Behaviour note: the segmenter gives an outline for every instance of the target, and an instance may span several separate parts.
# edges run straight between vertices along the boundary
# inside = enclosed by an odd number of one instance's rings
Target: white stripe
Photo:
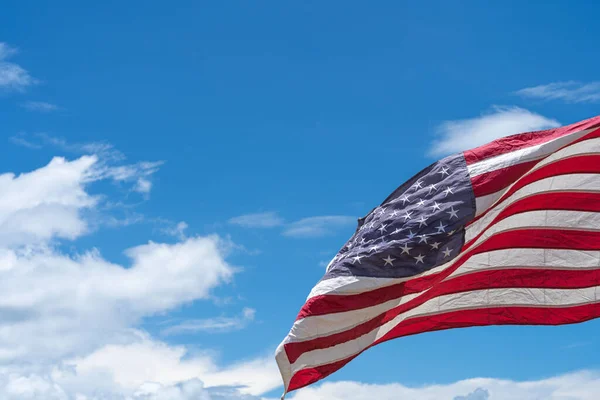
[[[276,348],[275,356],[276,362],[284,383],[284,392],[287,392],[292,375],[291,369],[291,365],[287,357],[287,355],[284,349],[284,341]]]
[[[464,275],[480,271],[489,270],[496,270],[516,268],[539,268],[563,270],[567,269],[576,270],[581,269],[600,268],[600,251],[586,251],[576,250],[554,249],[522,248],[524,249],[512,249],[492,251],[474,255],[466,262],[444,280],[449,280]]]
[[[541,180],[533,182],[523,187],[498,204],[485,215],[466,228],[465,239],[467,242],[471,240],[484,230],[502,211],[515,202],[526,197],[543,193],[558,192],[576,191],[595,192],[600,191],[600,180],[598,174],[572,174],[545,178]]]
[[[397,325],[407,319],[432,314],[436,314],[461,310],[505,306],[556,306],[565,307],[598,302],[596,287],[580,289],[551,289],[517,288],[487,289],[440,296],[430,300],[419,306],[406,312],[368,333],[360,337],[328,348],[315,350],[304,353],[291,365],[291,371],[295,373],[302,369],[326,364],[345,359],[359,353],[377,340],[383,337]]]
[[[551,140],[547,142],[529,147],[517,150],[477,162],[468,166],[469,173],[472,178],[481,174],[508,167],[514,165],[535,160],[540,159],[556,151],[565,145],[582,137],[596,129],[594,128],[571,133]]]
[[[514,268],[535,268],[578,269],[600,267],[600,251],[588,251],[553,249],[511,249],[493,251],[474,255],[449,276],[446,280],[469,273],[484,270]],[[391,309],[406,303],[419,296],[421,293],[403,296],[399,293],[401,297],[373,306],[361,309],[308,317],[295,322],[285,342],[299,342],[329,335],[353,328]]]
[[[313,288],[307,298],[307,302],[310,298],[322,295],[351,295],[371,291],[403,282],[420,277],[436,273],[446,268],[449,264],[446,263],[417,275],[403,278],[383,278],[359,276],[342,276],[320,281]]]
[[[548,156],[535,165],[526,175],[527,175],[544,166],[555,162],[559,160],[568,158],[576,155],[593,154],[600,152],[600,138],[593,138],[595,139],[590,139],[570,145]]]
[[[517,229],[530,228],[559,228],[583,230],[595,230],[600,229],[600,213],[564,210],[537,210],[513,215],[506,218],[493,225],[489,228],[480,236],[469,250],[477,246],[492,236],[499,233]],[[460,254],[455,258],[461,258]]]
[[[399,293],[400,298],[396,298],[377,305],[360,309],[307,317],[295,322],[285,342],[296,342],[308,340],[318,337],[326,336],[352,328],[371,319],[376,316],[405,303],[419,296],[421,292],[403,296]]]
[[[476,198],[476,210],[475,215],[476,217],[484,213],[488,209],[507,192],[510,186],[495,192],[487,195],[481,196]]]
[[[600,138],[596,138],[574,144],[564,148],[547,157],[546,159],[542,160],[529,171],[520,178],[521,179],[538,169],[553,162],[571,157],[578,154],[600,153]],[[517,181],[505,188],[490,194],[476,198],[476,216],[479,215],[490,207],[518,181]]]

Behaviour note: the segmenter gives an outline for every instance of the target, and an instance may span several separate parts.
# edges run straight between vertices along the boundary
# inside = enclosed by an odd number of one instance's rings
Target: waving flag
[[[368,348],[394,338],[430,331],[462,327],[507,324],[555,325],[581,322],[600,316],[600,146],[600,116],[572,125],[550,130],[520,134],[500,139],[486,145],[442,159],[425,169],[395,190],[383,203],[359,221],[355,233],[330,263],[322,280],[312,289],[289,334],[277,349],[276,358],[284,383],[286,393],[318,381],[339,369]]]

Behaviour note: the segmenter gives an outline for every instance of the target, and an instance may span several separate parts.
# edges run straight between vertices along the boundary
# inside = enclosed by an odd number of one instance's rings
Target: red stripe
[[[533,288],[572,289],[583,288],[600,285],[599,269],[562,270],[537,268],[529,268],[522,269],[514,268],[507,269],[481,271],[463,275],[441,283],[417,298],[385,312],[361,324],[342,332],[301,342],[292,342],[284,345],[290,363],[295,362],[303,353],[314,350],[327,348],[359,337],[368,333],[408,311],[434,298],[439,296],[484,289],[513,288]]]
[[[568,307],[498,307],[457,311],[408,319],[399,324],[387,334],[370,345],[368,348],[392,339],[424,332],[478,326],[503,325],[560,325],[578,323],[600,317],[600,303],[595,303]],[[326,377],[341,368],[361,353],[337,362],[316,367],[303,369],[295,373],[291,379],[287,391],[292,391],[308,385]]]
[[[471,180],[475,196],[480,197],[500,191],[516,181],[538,163],[545,157],[541,157],[536,160],[525,162],[500,169],[481,174],[471,178]],[[600,129],[598,129],[562,147],[563,149],[577,143],[587,140],[600,137]]]
[[[310,298],[303,306],[296,320],[308,317],[359,309],[372,306],[410,294],[419,292],[432,287],[436,283],[447,277],[472,256],[472,255],[488,251],[510,248],[545,248],[591,250],[600,249],[600,232],[590,231],[581,231],[557,229],[529,229],[525,230],[516,230],[504,232],[494,235],[478,246],[460,255],[453,266],[441,272],[416,278],[394,285],[354,295],[321,295]]]
[[[498,139],[485,145],[464,152],[465,160],[468,165],[496,156],[525,148],[541,144],[565,135],[591,128],[600,124],[600,115],[571,125],[548,130],[532,132],[522,133]]]
[[[494,193],[505,188],[514,182],[536,165],[540,160],[533,160],[535,161],[526,162],[519,164],[481,174],[472,178],[471,181],[475,197],[479,197]]]
[[[545,165],[523,177],[519,180],[505,193],[504,193],[496,203],[497,205],[523,187],[537,181],[550,177],[570,174],[585,173],[600,173],[600,155],[593,155],[581,155],[555,161],[555,162]],[[479,220],[489,212],[493,208],[489,208],[483,213],[476,217],[468,223],[469,226]]]
[[[540,210],[566,210],[590,212],[600,212],[600,193],[584,192],[549,192],[532,195],[521,199],[508,206],[503,210],[478,234],[463,246],[463,251],[471,246],[490,228],[500,221],[508,217],[524,212]]]

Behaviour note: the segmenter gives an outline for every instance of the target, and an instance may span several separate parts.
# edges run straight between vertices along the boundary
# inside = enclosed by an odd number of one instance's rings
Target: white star
[[[402,253],[400,254],[404,254],[405,253],[410,255],[409,251],[413,248],[411,246],[410,248],[406,242],[405,242],[403,247],[399,247],[402,249]]]
[[[442,177],[445,175],[449,175],[448,168],[446,167],[442,167],[442,170],[437,173],[439,173],[443,176]]]
[[[414,232],[413,234],[411,230],[409,230],[409,235],[407,236],[408,240],[412,240],[415,236]]]
[[[435,242],[431,244],[430,244],[433,250],[434,249],[439,249],[439,245],[442,243],[439,242]]]
[[[442,209],[440,207],[440,204],[436,202],[434,202],[433,209],[434,213],[436,210],[436,209],[438,210]]]
[[[385,214],[385,208],[380,208],[377,214],[377,215],[381,215]]]
[[[361,238],[360,244],[362,245],[363,244],[367,241],[366,240],[363,236],[363,238]]]
[[[389,254],[387,258],[383,258],[383,259],[385,262],[384,266],[387,266],[388,264],[392,266],[393,266],[393,261],[396,259],[392,258]]]
[[[412,212],[405,211],[405,215],[402,216],[405,220],[406,221],[410,219],[411,217]]]
[[[386,226],[388,225],[382,224],[380,228],[377,229],[381,231],[381,233],[382,235],[385,231],[386,233]]]
[[[458,211],[456,209],[455,211],[453,207],[451,207],[450,211],[447,211],[448,214],[450,214],[450,219],[452,219],[452,217],[458,218],[458,214],[457,216]]]
[[[352,262],[354,265],[356,261],[357,262],[360,264],[361,264],[361,263],[360,259],[364,256],[356,255],[358,256],[355,256]]]
[[[422,181],[420,180],[419,180],[412,186],[416,189],[415,190],[422,188]]]
[[[374,228],[375,224],[375,221],[371,221],[369,225],[370,225],[370,229]]]
[[[418,243],[423,243],[423,242],[427,244],[428,237],[429,236],[424,234],[422,235],[417,235],[421,238],[420,239]]]
[[[401,199],[400,197],[400,201],[404,202],[403,203],[403,206],[406,202],[410,202],[410,200],[407,195],[403,195]]]
[[[422,217],[418,220],[419,224],[419,227],[422,227],[423,225],[427,226],[426,220],[428,219],[424,216],[420,216]]]
[[[446,229],[447,225],[443,225],[442,221],[440,219],[439,225],[435,228],[439,231],[436,233],[440,234],[439,233],[445,232],[445,227]]]
[[[447,187],[444,191],[445,195],[446,198],[448,194],[454,194],[451,187]]]
[[[393,213],[392,211],[391,217],[395,217],[397,216],[399,212],[397,210],[393,210]]]
[[[431,194],[432,191],[436,191],[437,190],[437,186],[435,184],[431,184],[429,187],[429,190],[428,194]]]
[[[444,255],[445,258],[449,257],[452,250],[447,247],[446,249],[442,251]]]
[[[417,265],[419,262],[423,263],[423,260],[424,256],[420,254],[416,257],[413,257],[417,260],[416,263]]]
[[[419,206],[423,206],[425,203],[425,201],[421,199],[418,200],[420,201],[416,204]]]

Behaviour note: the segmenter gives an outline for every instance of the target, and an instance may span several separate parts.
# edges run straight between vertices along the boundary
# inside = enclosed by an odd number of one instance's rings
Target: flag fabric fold
[[[600,317],[600,116],[571,125],[550,130],[517,134],[437,161],[400,186],[377,207],[358,221],[357,230],[329,264],[325,274],[310,293],[289,333],[277,349],[276,358],[287,393],[318,381],[338,370],[368,348],[394,338],[431,331],[463,327],[507,324],[554,325],[580,322]]]

